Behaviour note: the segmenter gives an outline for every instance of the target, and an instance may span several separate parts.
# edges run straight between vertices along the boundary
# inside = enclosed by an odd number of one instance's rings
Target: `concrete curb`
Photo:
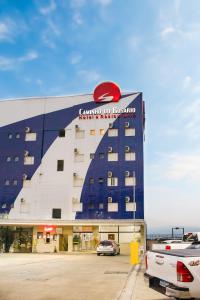
[[[142,263],[141,261],[141,263],[137,265],[132,267],[127,277],[126,281],[122,290],[119,296],[119,297],[116,298],[116,300],[131,300],[133,297],[134,289],[136,284],[136,280],[137,276],[140,271]]]

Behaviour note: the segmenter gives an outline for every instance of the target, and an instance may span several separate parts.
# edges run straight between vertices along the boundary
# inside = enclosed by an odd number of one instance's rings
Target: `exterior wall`
[[[92,95],[63,97],[40,99],[31,99],[0,102],[0,138],[1,142],[0,163],[1,172],[0,177],[0,217],[13,220],[52,220],[52,208],[60,208],[62,211],[61,220],[92,219],[131,219],[144,219],[143,197],[143,105],[141,93],[124,95],[118,103],[105,103],[97,104],[92,100]],[[106,109],[133,107],[137,110],[135,115],[124,118],[120,116],[116,118],[83,119],[79,118],[80,109],[85,110],[93,110],[101,108]],[[125,171],[129,171],[136,176],[136,186],[125,186]],[[107,187],[108,171],[112,172],[118,179],[118,186]],[[125,146],[130,146],[131,151],[136,153],[136,161],[125,161]],[[125,196],[130,196],[131,202],[136,201],[136,211],[126,212]],[[112,147],[114,152],[118,152],[118,161],[107,161],[108,147]],[[131,128],[135,128],[136,136],[124,136],[125,122],[129,122]],[[112,197],[114,203],[118,203],[118,209],[115,213],[108,211],[108,197]],[[118,137],[108,137],[109,123],[113,123],[114,128],[118,128]],[[76,139],[76,126],[85,131],[85,139]],[[29,156],[34,158],[34,163],[29,165],[24,163],[25,150],[29,152]],[[31,132],[36,134],[36,140],[27,141],[26,127],[30,128]],[[80,154],[84,154],[84,160],[78,162],[74,160],[74,149],[77,149]],[[57,160],[64,160],[64,172],[57,172]],[[78,206],[82,206],[82,212],[78,212],[73,209],[75,198]],[[82,182],[74,186],[74,172]],[[65,137],[58,137],[59,129],[65,129]],[[95,136],[89,134],[91,129],[95,129]],[[104,159],[99,159],[99,153],[104,153]],[[94,178],[94,184],[89,184],[90,178]],[[94,160],[90,158],[90,153],[94,153]],[[100,134],[100,129],[104,129],[104,135]],[[27,175],[26,181],[22,180],[24,175]],[[99,183],[99,178],[103,178],[103,183]],[[11,157],[11,161],[6,161],[7,157]],[[9,180],[9,186],[4,183]],[[101,203],[103,208],[98,208]],[[11,134],[12,138],[7,138]],[[18,157],[18,161],[14,160]]]

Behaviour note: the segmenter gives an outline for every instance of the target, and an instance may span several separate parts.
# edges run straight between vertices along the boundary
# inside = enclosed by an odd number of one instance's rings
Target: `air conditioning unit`
[[[110,171],[108,171],[108,174],[107,174],[110,179],[112,176],[112,172]]]
[[[79,125],[75,125],[75,129],[78,130],[79,129]]]
[[[30,133],[31,130],[30,127],[25,127],[25,133]]]
[[[128,196],[125,197],[125,202],[128,203],[130,202],[130,197]]]
[[[76,147],[74,150],[75,155],[76,154],[78,153],[78,149]]]
[[[125,177],[130,177],[130,171],[125,171]]]
[[[129,146],[125,146],[125,151],[126,153],[130,152],[130,147]]]
[[[25,180],[28,178],[28,175],[24,173],[22,176],[22,179]]]
[[[73,177],[77,177],[77,173],[73,173]]]
[[[112,153],[113,150],[112,147],[108,147],[108,152],[111,153]]]
[[[23,199],[22,197],[20,200],[21,203],[24,203],[25,201],[24,197]]]
[[[29,154],[29,151],[27,150],[24,151],[24,155],[26,158]]]
[[[109,123],[109,129],[112,129],[113,127],[113,123]]]
[[[112,197],[108,197],[108,203],[112,203]]]
[[[72,199],[72,203],[78,203],[78,199],[73,197]]]

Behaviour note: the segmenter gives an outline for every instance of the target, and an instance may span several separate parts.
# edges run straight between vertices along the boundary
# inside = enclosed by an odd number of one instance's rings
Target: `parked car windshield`
[[[99,245],[104,246],[112,246],[112,242],[110,241],[103,241],[99,243],[101,244]]]

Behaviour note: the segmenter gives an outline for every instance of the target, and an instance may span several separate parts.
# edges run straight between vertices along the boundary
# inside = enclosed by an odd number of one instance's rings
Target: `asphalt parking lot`
[[[75,254],[71,255],[63,254],[10,254],[0,254],[0,300],[94,300],[163,300],[170,299],[148,288],[144,280],[144,265],[142,264],[133,269],[129,262],[129,256],[124,255],[116,256],[98,256],[95,254]]]
[[[107,300],[118,299],[121,291],[125,283],[131,267],[129,263],[129,256],[96,256],[95,254],[77,255],[45,254],[0,254],[0,299],[3,300],[65,300],[92,300],[96,299]]]

